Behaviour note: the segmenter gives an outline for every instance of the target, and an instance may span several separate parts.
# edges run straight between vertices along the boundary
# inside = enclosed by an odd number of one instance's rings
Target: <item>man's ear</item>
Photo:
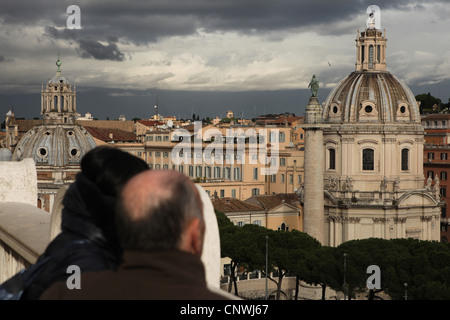
[[[200,257],[202,253],[203,246],[204,228],[204,223],[200,219],[196,218],[190,221],[184,231],[181,240],[180,249],[183,251],[189,252]]]

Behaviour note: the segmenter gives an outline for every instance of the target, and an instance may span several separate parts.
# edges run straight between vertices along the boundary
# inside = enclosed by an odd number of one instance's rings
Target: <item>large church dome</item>
[[[358,32],[356,70],[344,79],[333,89],[324,103],[323,116],[324,122],[333,123],[378,122],[385,124],[397,122],[420,123],[420,117],[418,105],[412,92],[405,83],[386,70],[385,52],[387,40],[380,30],[372,29],[367,29],[359,34]]]

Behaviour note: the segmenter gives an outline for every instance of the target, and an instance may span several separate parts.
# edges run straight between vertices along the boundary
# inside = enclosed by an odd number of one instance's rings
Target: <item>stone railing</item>
[[[45,250],[50,238],[49,225],[50,227],[50,214],[43,210],[28,204],[11,202],[0,203],[0,284],[8,279],[22,269],[27,267],[35,262],[39,255]]]
[[[19,162],[13,161],[6,161],[0,162],[0,284],[22,269],[35,262],[38,256],[42,253],[49,241],[50,237],[50,213],[36,207],[37,201],[37,177],[35,165],[33,159],[25,159]]]

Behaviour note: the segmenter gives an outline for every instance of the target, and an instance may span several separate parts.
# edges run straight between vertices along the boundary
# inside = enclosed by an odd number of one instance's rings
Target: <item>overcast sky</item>
[[[405,81],[416,94],[428,92],[446,102],[450,96],[450,34],[448,30],[450,15],[450,4],[448,0],[380,0],[376,2],[361,0],[131,0],[124,1],[98,0],[65,1],[57,0],[17,0],[0,2],[0,118],[13,107],[17,117],[39,116],[41,83],[45,83],[55,74],[58,51],[62,62],[62,75],[77,87],[77,106],[80,113],[90,112],[97,118],[117,118],[121,113],[130,119],[134,117],[149,118],[152,114],[157,92],[161,114],[187,117],[193,113],[203,116],[224,116],[228,109],[247,117],[270,112],[293,112],[301,116],[310,93],[306,86],[315,73],[320,82],[319,99],[324,101],[330,89],[355,69],[355,40],[357,31],[366,28],[366,8],[374,3],[381,8],[381,29],[386,29],[388,41],[387,56],[387,69]],[[67,20],[70,14],[65,11],[69,5],[78,5],[81,10],[81,29],[67,29]]]

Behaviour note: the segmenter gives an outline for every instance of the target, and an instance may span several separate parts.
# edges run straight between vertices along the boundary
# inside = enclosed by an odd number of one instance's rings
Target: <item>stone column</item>
[[[304,164],[305,168],[304,177],[304,215],[303,228],[304,232],[315,238],[324,245],[324,231],[325,227],[324,214],[324,170],[325,166],[324,157],[324,145],[322,115],[322,109],[318,101],[317,97],[311,97],[309,103],[306,107],[306,114],[304,127],[305,131],[305,153]]]
[[[324,185],[323,181],[324,169],[323,138],[323,131],[319,129],[306,131],[305,154],[305,194],[304,231],[315,238],[322,243],[323,239],[324,219],[324,198],[323,191]]]

